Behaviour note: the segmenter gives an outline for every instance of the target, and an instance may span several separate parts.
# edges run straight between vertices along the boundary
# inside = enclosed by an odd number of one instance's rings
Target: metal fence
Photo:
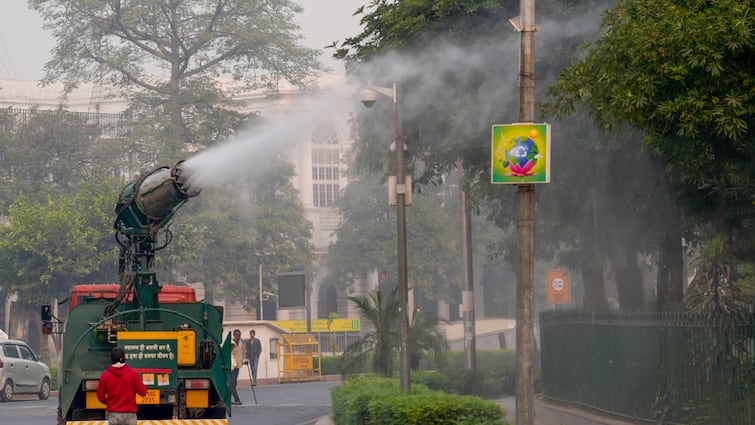
[[[556,311],[542,314],[540,319],[543,395],[552,401],[584,407],[631,419],[636,423],[703,425],[755,425],[755,315],[716,319],[694,314],[649,314],[645,315],[599,314]]]
[[[320,349],[323,354],[342,354],[350,344],[359,340],[362,336],[361,332],[318,332],[313,334],[320,344]]]
[[[17,108],[2,108],[0,111],[0,116],[10,116],[14,118],[16,127],[24,124],[28,124],[34,117],[54,117],[63,115],[89,128],[97,130],[102,137],[109,138],[122,137],[127,135],[131,127],[131,121],[126,115],[122,114],[87,112],[76,112],[60,110],[16,109]]]

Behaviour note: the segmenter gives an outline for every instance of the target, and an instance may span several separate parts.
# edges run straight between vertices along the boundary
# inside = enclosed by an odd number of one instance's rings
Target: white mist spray
[[[332,88],[325,92],[311,95],[303,94],[300,104],[284,107],[281,117],[240,131],[226,141],[216,146],[200,152],[185,161],[182,167],[190,177],[189,185],[205,188],[226,186],[237,181],[253,181],[268,172],[279,155],[287,155],[303,141],[319,123],[330,120],[338,113],[348,110],[352,102],[341,88]]]

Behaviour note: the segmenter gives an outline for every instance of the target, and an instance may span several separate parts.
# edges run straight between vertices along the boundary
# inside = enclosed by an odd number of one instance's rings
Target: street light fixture
[[[367,107],[371,107],[377,101],[377,93],[392,98],[394,109],[394,121],[395,125],[394,150],[396,155],[397,175],[395,182],[395,188],[397,211],[397,233],[398,265],[400,340],[400,381],[402,392],[408,393],[410,389],[409,349],[408,340],[409,326],[408,293],[407,252],[406,227],[406,211],[407,199],[410,189],[410,185],[406,183],[406,175],[404,161],[405,144],[403,130],[400,90],[399,83],[394,83],[392,88],[380,87],[371,85],[360,93],[360,100]],[[394,187],[388,190],[394,192]]]

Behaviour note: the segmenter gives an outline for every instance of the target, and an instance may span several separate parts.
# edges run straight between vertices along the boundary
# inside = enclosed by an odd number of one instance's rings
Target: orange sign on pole
[[[564,269],[556,269],[547,271],[548,295],[548,304],[568,304],[571,302],[570,297],[570,287],[568,270]]]

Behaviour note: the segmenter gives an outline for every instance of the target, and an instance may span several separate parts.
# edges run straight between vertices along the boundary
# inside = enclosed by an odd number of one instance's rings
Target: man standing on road
[[[256,334],[255,330],[250,330],[250,339],[247,341],[245,341],[245,350],[248,363],[251,369],[251,373],[252,385],[255,386],[257,385],[257,371],[259,359],[262,349],[260,340],[256,339]]]
[[[234,329],[232,333],[231,365],[232,369],[232,392],[233,398],[232,405],[241,405],[242,403],[237,389],[237,385],[240,366],[244,363],[242,348],[240,344],[241,336],[241,331],[238,329]]]
[[[109,425],[137,425],[137,413],[136,394],[143,396],[147,395],[147,390],[138,373],[129,367],[125,362],[125,354],[123,349],[115,346],[111,351],[111,366],[101,374],[97,391],[97,397],[99,401],[105,404]]]

